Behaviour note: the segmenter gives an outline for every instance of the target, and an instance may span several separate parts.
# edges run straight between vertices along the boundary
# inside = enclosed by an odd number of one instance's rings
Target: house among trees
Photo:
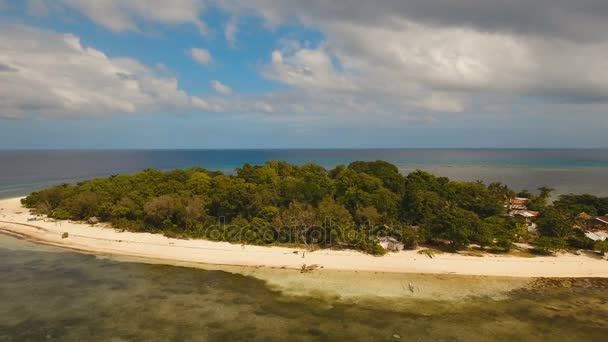
[[[513,210],[508,213],[512,216],[518,216],[526,218],[528,220],[534,219],[534,218],[538,217],[539,213],[538,211],[526,210]]]
[[[523,217],[528,227],[528,231],[532,232],[536,232],[536,224],[532,221],[539,216],[539,212],[537,211],[528,210],[529,198],[516,197],[514,198],[510,198],[506,204],[506,206],[508,209],[509,216],[514,217]]]
[[[603,241],[608,239],[608,215],[602,216],[591,216],[585,213],[581,213],[576,217],[585,221],[584,227],[585,235],[589,238],[594,241]]]
[[[585,236],[590,239],[594,241],[604,241],[608,239],[608,232],[598,231],[594,232],[588,231],[589,232],[585,232]]]
[[[608,215],[604,216],[596,216],[591,218],[586,221],[586,226],[587,230],[595,231],[599,230],[600,231],[604,231],[608,232]]]
[[[528,210],[513,210],[508,214],[512,217],[523,217],[528,228],[529,233],[530,232],[536,232],[537,228],[537,225],[532,221],[538,217],[539,213],[540,212]]]
[[[510,198],[508,202],[508,207],[509,211],[514,210],[527,210],[528,208],[529,198],[516,197],[514,198]]]
[[[379,240],[379,244],[386,250],[396,252],[404,249],[404,244],[400,242],[396,239],[392,237],[384,236],[386,237],[380,237]]]

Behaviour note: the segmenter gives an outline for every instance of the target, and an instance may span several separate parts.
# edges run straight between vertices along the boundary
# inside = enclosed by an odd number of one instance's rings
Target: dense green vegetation
[[[542,211],[538,221],[540,237],[529,236],[524,222],[506,215],[505,200],[517,194],[501,183],[459,182],[420,171],[403,176],[394,165],[383,161],[355,162],[329,170],[314,164],[298,166],[279,161],[271,161],[258,167],[246,163],[232,175],[195,168],[165,172],[150,169],[131,175],[119,175],[91,180],[72,185],[65,184],[33,193],[22,201],[27,207],[56,219],[85,220],[94,216],[119,228],[132,231],[161,232],[169,236],[222,240],[238,243],[273,244],[303,244],[321,247],[353,248],[380,255],[385,251],[378,245],[378,236],[392,236],[411,248],[421,243],[457,250],[472,244],[495,251],[508,251],[514,242],[536,239],[540,250],[551,250],[572,245],[592,246],[586,238],[572,228],[577,214],[583,211],[590,213],[608,212],[608,199],[585,195],[564,195],[552,205],[548,204],[551,189],[541,187],[539,196],[523,191],[518,195],[528,197],[534,209]]]

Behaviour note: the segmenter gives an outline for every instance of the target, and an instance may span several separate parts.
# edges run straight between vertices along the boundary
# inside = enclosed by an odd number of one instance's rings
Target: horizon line
[[[41,151],[270,151],[291,151],[298,150],[302,151],[309,150],[608,150],[608,147],[288,147],[284,148],[270,147],[255,147],[251,148],[245,147],[194,147],[190,148],[178,147],[173,148],[153,147],[149,148],[135,147],[123,147],[116,148],[112,147],[108,148],[104,147],[80,148],[71,148],[0,148],[0,152]]]

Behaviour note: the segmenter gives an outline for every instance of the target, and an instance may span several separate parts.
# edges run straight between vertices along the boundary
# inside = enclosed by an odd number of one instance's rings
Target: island
[[[329,169],[314,164],[294,165],[279,161],[270,161],[262,165],[245,164],[229,174],[197,168],[166,171],[148,169],[131,175],[117,175],[70,184],[63,184],[35,192],[24,198],[0,201],[0,229],[43,242],[84,251],[221,265],[259,266],[294,269],[304,272],[320,269],[414,273],[439,273],[525,277],[608,277],[608,264],[602,254],[608,251],[606,214],[608,210],[608,199],[586,194],[566,194],[552,201],[550,188],[543,187],[535,194],[525,190],[517,192],[500,183],[467,182],[455,181],[419,170],[403,176],[396,166],[384,161],[359,161]]]

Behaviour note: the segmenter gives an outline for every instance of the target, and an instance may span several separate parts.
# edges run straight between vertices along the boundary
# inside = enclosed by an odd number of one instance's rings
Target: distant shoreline
[[[593,277],[608,278],[608,261],[581,255],[565,254],[528,258],[510,256],[486,255],[480,257],[455,254],[440,254],[431,258],[416,251],[403,251],[380,257],[376,257],[355,251],[320,250],[312,252],[297,248],[251,246],[201,240],[184,240],[168,238],[160,234],[120,232],[112,228],[94,227],[86,224],[63,221],[54,222],[44,221],[27,222],[30,215],[27,209],[22,207],[19,198],[0,200],[0,230],[23,236],[42,243],[90,253],[97,253],[133,257],[149,258],[171,262],[197,263],[213,265],[259,267],[300,270],[304,267],[310,267],[315,270],[331,270],[419,274],[447,274],[460,275],[533,278],[538,277],[566,278],[581,277]],[[63,233],[68,233],[68,238],[62,238]]]

